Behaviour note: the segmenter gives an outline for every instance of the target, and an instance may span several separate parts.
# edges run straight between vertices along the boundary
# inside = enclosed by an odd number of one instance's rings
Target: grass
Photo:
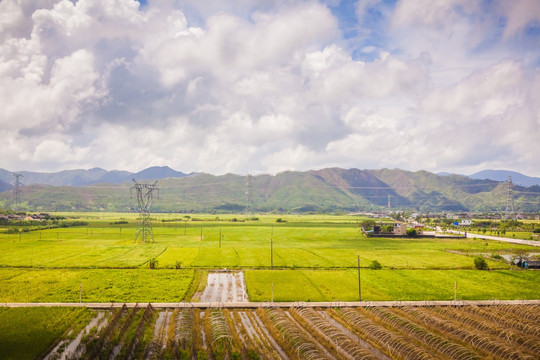
[[[332,279],[334,290],[327,290],[322,286],[314,286],[319,290],[307,297],[302,289],[297,296],[299,300],[346,296],[352,287],[347,274],[355,274],[358,254],[364,269],[375,259],[382,264],[383,270],[376,274],[383,276],[389,288],[386,292],[383,285],[373,288],[373,299],[384,300],[410,296],[421,299],[422,292],[428,297],[447,288],[444,270],[450,270],[448,277],[474,268],[473,258],[477,255],[513,254],[519,251],[539,252],[536,247],[475,239],[403,239],[367,238],[361,233],[358,223],[364,219],[356,216],[304,215],[263,215],[256,221],[243,221],[243,215],[211,215],[153,214],[153,222],[155,242],[144,244],[133,242],[137,224],[136,214],[92,213],[64,213],[65,217],[88,222],[88,226],[45,230],[11,234],[0,233],[0,282],[5,290],[0,295],[0,302],[13,301],[22,302],[79,301],[79,287],[82,283],[84,302],[114,302],[178,301],[190,298],[196,292],[187,289],[204,281],[193,277],[196,269],[235,269],[258,270],[250,274],[261,274],[271,268],[285,270],[274,274],[287,274],[283,285],[303,289],[304,284],[319,283],[327,274],[340,275]],[[265,279],[252,275],[247,288],[255,298],[263,295],[267,283]],[[489,269],[505,271],[513,268],[505,262],[487,258]],[[412,279],[409,293],[396,291],[403,282],[403,274]],[[428,279],[433,285],[413,291],[414,284],[423,284],[423,279]],[[154,257],[158,260],[157,270],[148,270],[148,260]],[[521,296],[514,291],[499,296]],[[184,269],[174,270],[178,261]],[[277,223],[276,218],[282,218],[285,222]],[[446,298],[448,294],[443,292],[439,297]]]
[[[63,334],[70,329],[77,331],[76,324],[86,324],[94,314],[91,310],[83,308],[0,308],[0,357],[3,359],[15,359],[20,360],[41,358],[45,356],[43,350],[49,348],[51,344]]]
[[[454,300],[454,285],[457,281],[457,299],[466,300],[505,299],[540,299],[540,272],[534,271],[501,270],[493,271],[462,270],[375,270],[361,269],[362,301],[407,300]],[[357,301],[359,297],[358,290],[358,272],[353,270],[255,270],[244,272],[250,301],[271,301],[273,285],[273,301]]]
[[[193,278],[193,269],[171,270],[121,269],[0,269],[0,282],[4,288],[0,295],[0,302],[79,302],[80,289],[82,286],[82,302],[173,302],[183,300]]]

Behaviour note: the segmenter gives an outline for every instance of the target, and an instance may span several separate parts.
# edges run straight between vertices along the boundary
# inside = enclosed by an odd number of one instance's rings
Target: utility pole
[[[387,206],[389,210],[391,207],[391,196],[392,195],[388,194],[388,202]]]
[[[507,191],[506,208],[504,218],[505,220],[508,219],[516,220],[515,210],[514,209],[513,190],[512,177],[508,175],[507,186]]]
[[[358,268],[358,285],[359,297],[359,301],[362,301],[361,290],[361,285],[360,262],[359,254],[357,254]]]
[[[149,209],[153,199],[153,191],[159,192],[159,188],[156,186],[157,180],[152,184],[143,184],[137,183],[134,178],[133,181],[134,185],[130,189],[130,194],[132,197],[132,191],[135,190],[138,202],[140,220],[138,226],[135,236],[135,242],[140,236],[143,243],[150,241],[154,242],[153,232],[150,217]]]
[[[23,184],[20,182],[20,178],[24,176],[23,175],[19,173],[12,173],[15,178],[13,191],[14,197],[14,210],[16,211],[20,211],[21,207],[20,198],[21,191],[20,186]]]
[[[221,240],[222,236],[221,231],[221,227],[219,230],[219,248],[221,248]]]

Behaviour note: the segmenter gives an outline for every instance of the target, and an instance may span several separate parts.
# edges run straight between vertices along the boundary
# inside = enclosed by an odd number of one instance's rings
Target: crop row
[[[143,308],[113,308],[79,335],[80,342],[74,351],[68,353],[69,347],[49,355],[48,359],[248,359],[337,359],[342,360],[365,359],[536,359],[540,348],[540,305],[506,306],[418,307],[374,307],[317,309],[306,308],[212,309],[184,308],[158,311],[150,306]]]

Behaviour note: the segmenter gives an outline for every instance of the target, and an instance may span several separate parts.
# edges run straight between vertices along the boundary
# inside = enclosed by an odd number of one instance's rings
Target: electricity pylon
[[[12,173],[15,178],[13,191],[14,195],[14,210],[18,212],[21,208],[21,204],[20,197],[21,191],[20,186],[23,184],[20,182],[20,178],[24,176],[23,175],[19,173]]]
[[[516,217],[514,207],[513,190],[512,177],[508,175],[507,186],[507,191],[506,208],[504,218],[505,220],[508,219],[516,220]]]
[[[253,177],[252,175],[248,173],[247,175],[246,188],[246,205],[245,214],[246,218],[253,216]]]
[[[151,225],[149,209],[153,199],[153,191],[159,191],[156,185],[157,184],[157,180],[152,184],[143,184],[137,183],[133,178],[134,185],[130,189],[130,194],[132,198],[132,191],[136,189],[136,194],[138,202],[139,212],[140,217],[138,227],[135,236],[135,242],[141,236],[141,242],[145,243],[149,241],[154,241],[152,225]]]

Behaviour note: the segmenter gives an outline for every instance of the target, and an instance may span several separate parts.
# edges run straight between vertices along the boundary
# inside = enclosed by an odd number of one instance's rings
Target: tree
[[[488,270],[488,265],[485,259],[481,256],[478,256],[474,258],[474,263],[475,267],[479,270]]]
[[[382,265],[376,260],[373,260],[369,266],[369,268],[373,270],[377,270],[382,269]]]
[[[367,219],[360,222],[360,226],[365,230],[372,230],[374,226],[376,223],[376,221],[371,219]]]
[[[407,228],[406,233],[407,236],[409,237],[413,237],[417,235],[417,233],[415,229],[411,228]]]

